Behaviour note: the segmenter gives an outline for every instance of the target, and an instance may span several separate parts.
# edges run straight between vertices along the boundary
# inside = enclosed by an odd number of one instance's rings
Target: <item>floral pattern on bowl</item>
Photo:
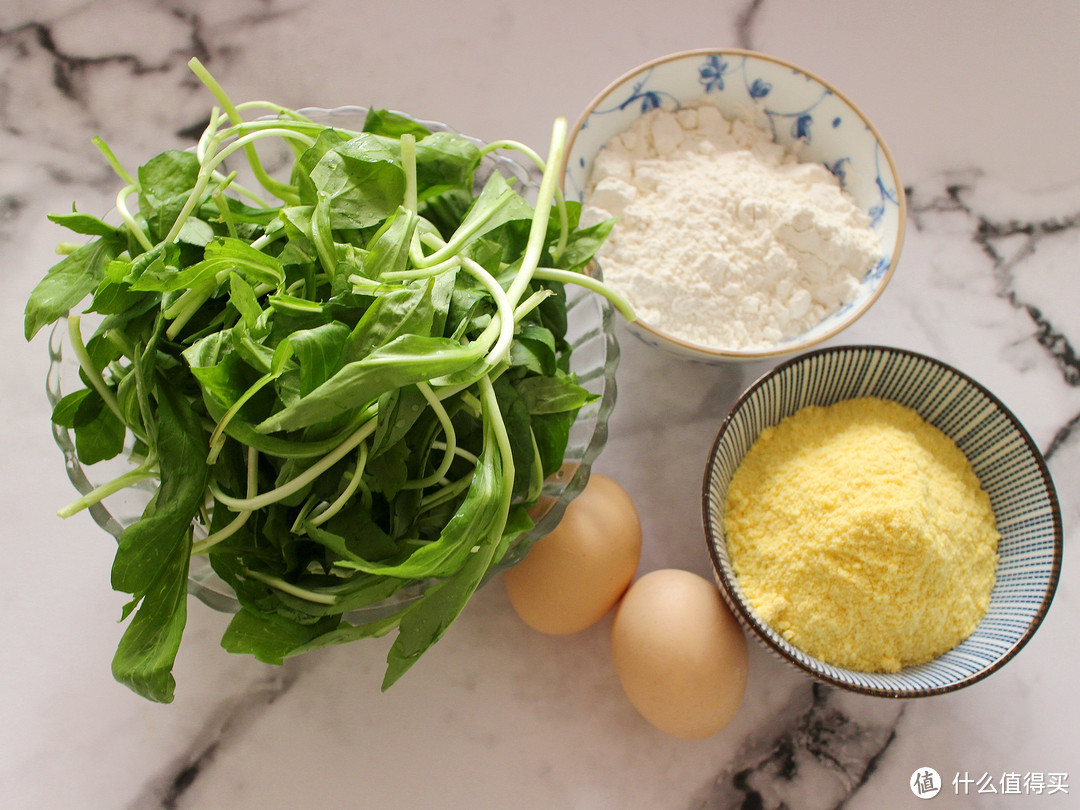
[[[673,110],[705,103],[715,104],[727,118],[743,120],[771,132],[776,142],[798,153],[800,160],[818,162],[828,168],[868,216],[881,248],[881,258],[862,280],[859,295],[807,332],[764,350],[734,351],[713,349],[684,342],[642,324],[631,325],[632,331],[646,342],[687,358],[709,362],[766,358],[799,352],[830,338],[862,315],[881,293],[895,269],[902,244],[906,217],[906,198],[893,159],[876,129],[859,109],[835,88],[803,69],[767,55],[741,50],[699,50],[676,53],[649,62],[615,80],[589,104],[571,134],[563,178],[566,198],[583,202],[595,157],[610,139],[629,128],[640,117],[657,108]]]

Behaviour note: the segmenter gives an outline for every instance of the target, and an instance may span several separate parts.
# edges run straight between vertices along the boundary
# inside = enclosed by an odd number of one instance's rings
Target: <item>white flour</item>
[[[820,164],[798,162],[794,154],[771,141],[769,133],[745,123],[727,121],[714,106],[702,106],[673,113],[656,109],[639,119],[635,126],[607,143],[596,159],[585,201],[583,225],[616,216],[617,226],[598,256],[606,282],[626,296],[642,321],[686,342],[726,349],[766,348],[804,331],[854,297],[859,281],[881,255],[868,218],[841,189],[836,178]]]

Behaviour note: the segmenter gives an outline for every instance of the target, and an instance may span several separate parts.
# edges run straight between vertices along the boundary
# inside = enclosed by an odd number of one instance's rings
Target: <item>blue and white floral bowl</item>
[[[841,185],[869,217],[880,246],[881,259],[863,278],[856,298],[806,332],[767,349],[739,351],[687,343],[638,320],[630,329],[646,342],[691,359],[708,362],[769,359],[804,351],[832,337],[865,313],[881,293],[896,268],[902,244],[906,215],[905,193],[892,158],[878,131],[860,110],[837,89],[811,73],[774,57],[747,50],[688,50],[652,60],[616,79],[588,105],[570,134],[563,185],[567,199],[582,201],[596,156],[610,139],[631,127],[638,118],[656,108],[673,110],[702,103],[714,104],[726,118],[748,121],[772,133],[777,143],[799,152],[800,160],[822,163],[841,180]]]
[[[735,403],[720,428],[709,456],[703,483],[703,518],[708,548],[722,595],[742,624],[771,651],[821,681],[860,693],[891,698],[921,697],[949,692],[982,680],[1010,661],[1037,631],[1051,603],[1060,577],[1063,545],[1062,522],[1055,488],[1043,457],[1019,420],[986,388],[962,372],[938,360],[914,352],[881,346],[842,346],[811,351],[778,365],[749,387]],[[880,397],[910,407],[952,439],[967,457],[989,497],[1000,535],[996,579],[987,613],[970,636],[953,649],[928,662],[891,673],[864,672],[833,666],[798,649],[760,618],[744,596],[730,562],[724,531],[724,512],[730,479],[761,431],[808,405],[824,406],[863,396]]]

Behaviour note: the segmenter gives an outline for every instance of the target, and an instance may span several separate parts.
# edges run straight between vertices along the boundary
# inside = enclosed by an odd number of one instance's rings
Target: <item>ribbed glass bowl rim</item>
[[[616,372],[620,359],[620,350],[615,330],[615,310],[609,301],[600,295],[567,284],[567,303],[570,314],[585,306],[596,319],[572,347],[571,364],[584,343],[596,341],[602,352],[603,363],[586,369],[571,369],[600,384],[599,398],[583,409],[574,426],[577,430],[591,422],[592,430],[559,471],[546,481],[540,503],[530,512],[535,525],[515,547],[526,547],[552,530],[562,518],[568,505],[586,487],[593,464],[606,446],[609,421],[617,400]],[[240,607],[228,585],[216,578],[206,562],[202,571],[193,570],[188,579],[188,592],[212,608],[234,613]],[[51,331],[48,345],[49,365],[46,382],[46,397],[54,408],[63,393],[61,386],[68,332],[62,320]],[[79,493],[85,495],[95,487],[87,470],[78,459],[72,433],[67,429],[51,422],[53,438],[63,455],[68,478]],[[489,153],[485,158],[492,170],[500,170],[514,177],[534,193],[536,188],[535,169],[508,155]],[[403,589],[387,600],[347,613],[348,617],[363,618],[400,608],[421,596],[425,588],[416,586]],[[361,123],[370,109],[364,106],[349,105],[331,108],[303,107],[296,111],[317,121],[351,119]],[[125,523],[111,513],[105,502],[99,501],[87,509],[96,524],[118,540]],[[484,141],[461,133],[445,123],[390,110],[394,114],[405,116],[434,131],[451,131],[481,147]],[[512,549],[494,569],[493,574],[516,563],[521,556]],[[596,276],[599,272],[594,263],[590,270]],[[152,485],[143,487],[152,492]]]

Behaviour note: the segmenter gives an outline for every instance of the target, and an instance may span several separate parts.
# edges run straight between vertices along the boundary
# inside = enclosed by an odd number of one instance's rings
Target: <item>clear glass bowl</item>
[[[546,481],[539,503],[530,511],[536,527],[514,548],[527,548],[532,541],[548,533],[560,521],[569,502],[584,489],[592,465],[606,444],[609,418],[616,401],[617,389],[615,375],[619,360],[619,348],[614,332],[615,310],[605,298],[575,285],[567,285],[568,326],[567,339],[572,349],[570,368],[582,386],[598,396],[593,402],[582,408],[571,430],[562,467]],[[124,453],[114,459],[86,467],[77,459],[74,432],[52,423],[54,439],[64,455],[66,473],[77,491],[83,495],[133,468],[130,435]],[[119,491],[88,509],[95,523],[117,539],[125,527],[137,521],[157,487],[151,480]],[[67,323],[61,321],[53,328],[49,343],[50,364],[47,379],[47,395],[52,407],[66,394],[83,387],[68,337]],[[236,612],[240,607],[230,587],[216,575],[206,557],[198,554],[191,559],[188,592],[207,605],[221,611]],[[526,198],[536,194],[538,171],[504,155],[487,155],[476,175],[478,184],[496,170],[524,185]],[[420,597],[427,586],[420,584],[401,590],[387,600],[346,614],[353,621],[370,621],[389,614]],[[360,130],[368,109],[362,107],[342,107],[333,109],[307,108],[300,111],[317,122],[348,129]],[[515,564],[521,555],[512,549],[494,570],[502,570]],[[454,131],[443,123],[420,120],[428,129]],[[264,156],[266,166],[273,162]]]

